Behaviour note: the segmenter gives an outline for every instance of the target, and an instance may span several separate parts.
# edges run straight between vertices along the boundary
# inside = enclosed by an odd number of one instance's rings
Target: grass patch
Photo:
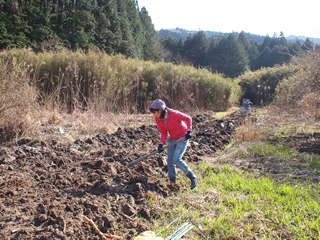
[[[285,238],[288,239],[318,239],[320,230],[320,216],[319,187],[315,188],[314,185],[307,183],[301,183],[294,185],[280,183],[268,177],[257,178],[253,173],[246,173],[238,170],[234,167],[230,165],[213,165],[207,162],[193,167],[197,167],[197,171],[201,184],[193,191],[188,190],[189,183],[184,176],[180,176],[180,184],[185,187],[185,190],[177,195],[164,200],[160,204],[164,213],[161,218],[156,221],[152,230],[158,233],[163,237],[168,236],[186,221],[192,221],[196,227],[188,233],[188,239],[227,239],[252,238],[275,239]]]
[[[318,155],[314,155],[314,156],[311,161],[310,166],[317,169],[320,169],[320,156]]]
[[[241,109],[238,107],[233,107],[231,108],[226,111],[219,111],[215,112],[215,116],[217,119],[221,119],[230,114],[231,113],[235,112],[236,111]]]
[[[160,219],[156,220],[152,230],[163,237],[167,237],[179,228],[184,222],[191,221],[196,227],[186,234],[186,239],[320,239],[320,185],[319,180],[320,170],[320,156],[311,152],[299,151],[299,146],[306,140],[293,137],[297,134],[309,135],[319,130],[319,124],[299,116],[292,116],[284,112],[276,111],[272,107],[270,112],[268,108],[257,116],[251,116],[238,127],[235,139],[213,158],[207,158],[201,162],[191,167],[199,178],[199,185],[193,191],[189,190],[190,181],[180,171],[178,184],[181,188],[175,195],[168,198],[159,200],[157,204],[162,212]],[[217,118],[223,117],[223,113],[216,113]],[[285,141],[277,141],[282,138]]]
[[[271,144],[262,142],[258,142],[257,144],[251,145],[247,148],[249,154],[253,154],[254,155],[264,157],[269,156],[273,156],[277,159],[290,159],[294,157],[299,157],[297,150],[285,146],[279,145],[281,146],[276,146]]]

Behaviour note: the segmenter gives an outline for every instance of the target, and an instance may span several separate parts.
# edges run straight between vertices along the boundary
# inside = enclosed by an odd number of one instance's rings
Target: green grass
[[[247,150],[248,150],[249,154],[253,154],[259,156],[273,156],[277,159],[290,159],[293,157],[297,157],[298,155],[298,151],[291,148],[280,145],[281,146],[276,146],[271,144],[260,142],[259,144],[251,146],[249,146]]]
[[[199,178],[199,183],[196,189],[190,190],[190,182],[180,170],[178,177],[178,184],[181,188],[175,192],[173,196],[151,202],[158,206],[162,213],[161,217],[154,222],[152,230],[164,238],[176,231],[182,224],[190,220],[196,226],[186,234],[186,239],[299,239],[320,239],[320,185],[319,180],[320,170],[320,156],[312,153],[301,153],[292,146],[299,146],[299,139],[292,138],[288,145],[288,138],[298,133],[309,134],[311,130],[317,131],[316,125],[297,126],[291,125],[289,121],[288,124],[273,128],[269,135],[261,134],[261,136],[245,142],[240,139],[235,139],[221,151],[216,153],[216,157],[212,158],[207,157],[197,164],[190,165]],[[281,137],[287,138],[286,141],[273,141],[276,134],[280,140]],[[223,113],[217,113],[216,117],[223,117]],[[262,128],[269,127],[263,124]]]
[[[320,169],[320,156],[316,155],[312,155],[314,156],[311,161],[310,166],[314,168]]]
[[[271,178],[267,177],[258,178],[252,173],[247,173],[239,171],[232,166],[228,165],[220,165],[214,166],[210,163],[202,163],[197,166],[197,174],[201,176],[199,186],[193,191],[188,190],[189,182],[184,176],[180,176],[180,184],[186,188],[185,190],[173,197],[163,200],[161,208],[164,212],[163,216],[155,222],[153,231],[160,232],[162,237],[168,236],[187,220],[190,220],[197,226],[187,234],[188,239],[204,239],[204,235],[209,239],[231,239],[244,238],[279,239],[283,238],[298,239],[319,239],[320,227],[320,200],[319,188],[309,183],[298,183],[294,185],[280,183]],[[174,220],[175,224],[165,227]],[[202,226],[202,235],[198,227]]]
[[[215,114],[215,118],[219,119],[223,118],[231,113],[235,111],[240,110],[240,108],[238,107],[234,107],[230,109],[227,110],[229,111],[217,111]]]

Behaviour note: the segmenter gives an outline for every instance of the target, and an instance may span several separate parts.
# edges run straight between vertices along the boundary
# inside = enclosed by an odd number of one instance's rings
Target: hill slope
[[[193,35],[199,31],[180,29],[181,28],[177,28],[175,29],[162,29],[159,31],[157,31],[159,38],[167,38],[170,36],[175,39],[185,41],[189,35]],[[255,42],[259,44],[263,43],[265,36],[257,35],[258,34],[245,33],[246,36],[249,41]],[[214,31],[203,31],[207,38],[209,38],[213,36],[217,38],[220,38],[224,35],[229,33],[218,32]],[[303,36],[297,36],[291,35],[285,38],[289,41],[294,41],[298,40],[302,43],[309,37]],[[320,38],[309,38],[310,40],[316,44],[320,44]],[[234,32],[238,35],[240,33]]]

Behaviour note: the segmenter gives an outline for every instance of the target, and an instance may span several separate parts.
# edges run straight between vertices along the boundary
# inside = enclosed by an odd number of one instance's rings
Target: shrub
[[[275,101],[278,106],[288,107],[294,109],[298,108],[302,111],[318,117],[320,112],[320,49],[315,49],[300,57],[296,57],[292,59],[291,63],[294,74],[289,77],[282,80],[277,87],[275,94],[276,94]]]

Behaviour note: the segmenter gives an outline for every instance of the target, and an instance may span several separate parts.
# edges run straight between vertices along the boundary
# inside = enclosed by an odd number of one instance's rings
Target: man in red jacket
[[[187,146],[188,141],[191,137],[192,121],[191,117],[187,115],[176,110],[170,109],[166,107],[165,102],[159,99],[153,101],[149,110],[154,114],[156,123],[161,133],[160,142],[158,148],[159,154],[164,150],[163,147],[167,139],[169,133],[170,136],[168,141],[168,145],[173,143],[184,137],[187,139],[174,145],[169,148],[168,149],[167,166],[168,164],[168,174],[171,183],[176,183],[176,167],[180,168],[187,176],[191,181],[191,189],[194,189],[196,187],[197,179],[193,172],[182,158]]]

